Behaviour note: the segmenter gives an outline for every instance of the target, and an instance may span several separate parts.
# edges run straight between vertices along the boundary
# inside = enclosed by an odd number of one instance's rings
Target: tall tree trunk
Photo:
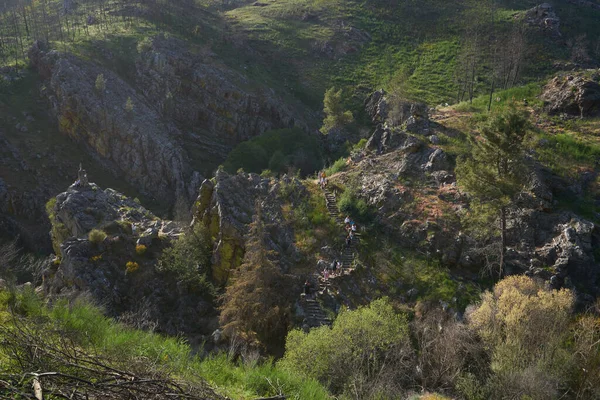
[[[502,206],[500,210],[500,218],[501,240],[501,248],[499,266],[499,279],[503,276],[504,269],[506,246],[506,207]]]

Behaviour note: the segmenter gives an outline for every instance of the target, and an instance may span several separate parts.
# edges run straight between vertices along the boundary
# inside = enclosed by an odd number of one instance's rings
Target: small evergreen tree
[[[499,231],[501,239],[498,262],[490,262],[489,269],[497,265],[499,275],[502,275],[506,248],[507,212],[516,195],[524,189],[528,167],[524,153],[523,142],[529,129],[529,124],[527,115],[511,107],[502,113],[496,115],[486,124],[481,127],[481,137],[474,141],[471,157],[458,160],[456,171],[457,180],[460,186],[472,196],[471,210],[470,214],[471,222],[477,222],[482,230],[483,236],[495,236]]]
[[[226,335],[232,337],[236,335],[250,345],[267,345],[272,348],[276,348],[283,343],[287,331],[290,314],[292,278],[283,274],[278,267],[269,257],[274,255],[266,248],[264,237],[264,229],[261,208],[258,204],[254,221],[251,225],[246,245],[246,250],[243,262],[239,269],[234,272],[232,285],[228,286],[224,295],[221,310],[220,322]]]
[[[340,128],[353,122],[353,116],[350,111],[344,110],[342,102],[342,91],[341,89],[337,91],[332,87],[325,92],[324,101],[324,112],[326,116],[323,122],[323,126],[320,130],[322,134],[328,134],[333,129]]]

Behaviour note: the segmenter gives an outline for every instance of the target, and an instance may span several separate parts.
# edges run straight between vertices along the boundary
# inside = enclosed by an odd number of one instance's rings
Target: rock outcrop
[[[151,39],[146,47],[140,48],[141,52],[136,63],[136,84],[144,95],[165,118],[174,122],[181,130],[194,135],[194,140],[190,141],[214,166],[224,159],[231,148],[238,143],[272,129],[296,127],[308,130],[307,119],[311,118],[307,110],[298,104],[291,106],[287,104],[271,89],[254,84],[243,75],[227,67],[213,59],[214,54],[205,49],[193,49],[183,41],[159,35]]]
[[[548,3],[543,3],[527,11],[525,15],[525,19],[528,24],[539,28],[544,31],[549,33],[554,36],[558,37],[561,36],[560,29],[560,18],[556,14],[552,6]]]
[[[42,42],[37,42],[29,52],[31,62],[46,82],[44,95],[50,100],[52,110],[58,120],[60,129],[70,136],[87,144],[95,157],[113,167],[115,174],[121,175],[132,185],[166,203],[173,204],[177,197],[188,199],[195,191],[194,182],[198,180],[188,163],[184,152],[175,139],[180,133],[174,125],[164,122],[160,117],[135,90],[114,73],[68,54],[45,50]],[[133,106],[128,110],[126,104],[130,98]]]
[[[119,318],[139,327],[153,327],[168,334],[207,335],[217,327],[215,310],[207,296],[180,283],[170,274],[156,270],[157,256],[186,230],[181,224],[159,219],[136,202],[111,189],[103,190],[92,183],[88,185],[74,184],[65,192],[58,195],[51,211],[53,222],[53,233],[59,242],[59,256],[45,274],[43,287],[46,294],[52,297],[72,297],[86,295],[103,307],[108,315]],[[88,237],[92,229],[102,230],[106,236]],[[141,252],[138,245],[146,246]]]
[[[600,83],[590,79],[580,74],[581,75],[561,75],[554,78],[547,84],[542,93],[541,98],[545,104],[545,108],[549,114],[558,114],[562,113],[582,117],[589,117],[600,116]]]
[[[386,92],[382,88],[368,96],[364,103],[365,109],[367,113],[375,124],[381,123],[391,128],[400,127],[409,132],[417,134],[429,135],[430,124],[429,117],[429,110],[426,104],[412,102],[396,98],[390,99]]]
[[[286,187],[286,193],[295,193],[292,197],[302,197],[304,188],[297,179],[284,177],[280,180],[271,180],[258,175],[241,173],[230,175],[223,171],[218,170],[214,182],[206,179],[201,186],[200,194],[195,204],[193,225],[200,223],[207,227],[214,241],[213,264],[213,279],[222,284],[226,283],[232,271],[241,264],[244,254],[246,237],[258,206],[260,208],[267,231],[267,247],[276,253],[279,266],[285,273],[298,259],[299,255],[294,243],[293,229],[284,221],[281,209],[282,201],[282,187]]]

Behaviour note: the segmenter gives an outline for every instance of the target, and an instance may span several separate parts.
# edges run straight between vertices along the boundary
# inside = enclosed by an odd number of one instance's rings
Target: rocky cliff
[[[258,85],[243,74],[229,68],[218,61],[215,54],[205,48],[195,48],[188,43],[160,35],[147,40],[146,46],[139,46],[140,53],[136,63],[136,86],[161,114],[164,118],[174,122],[180,129],[192,135],[194,145],[213,166],[226,157],[228,152],[235,144],[272,129],[299,127],[307,131],[311,113],[297,103],[293,106],[289,105],[272,89]]]
[[[181,135],[174,125],[163,121],[160,117],[135,90],[115,74],[103,68],[70,55],[54,51],[45,51],[43,43],[37,42],[29,52],[31,62],[45,80],[44,94],[48,99],[62,131],[70,136],[87,144],[91,154],[110,166],[113,171],[144,193],[150,194],[161,201],[172,204],[177,197],[188,198],[194,194],[200,179],[198,173],[191,170],[185,153],[177,142],[177,136]],[[129,98],[132,102],[132,109],[125,108]],[[105,82],[97,84],[100,75]]]
[[[175,222],[161,220],[134,201],[111,189],[103,190],[93,183],[88,185],[73,185],[65,192],[58,195],[50,210],[54,240],[58,248],[58,256],[45,274],[43,287],[46,294],[52,298],[88,295],[96,302],[103,305],[107,314],[137,326],[156,329],[174,335],[182,333],[191,336],[211,333],[216,327],[216,315],[209,295],[180,283],[174,275],[157,269],[157,261],[164,249],[170,246],[185,230],[184,226]],[[95,236],[89,234],[94,228],[105,233]]]
[[[288,271],[300,257],[296,246],[292,227],[284,220],[281,208],[284,201],[288,200],[282,190],[283,186],[293,186],[301,194],[303,187],[299,180],[287,177],[277,180],[262,178],[258,175],[241,173],[230,175],[222,170],[218,170],[214,181],[206,180],[202,184],[199,197],[195,204],[193,224],[204,224],[208,229],[214,242],[213,259],[213,278],[221,284],[226,284],[232,270],[239,266],[243,258],[246,238],[251,223],[258,207],[262,209],[263,220],[267,231],[267,247],[276,253],[278,263],[284,272]]]

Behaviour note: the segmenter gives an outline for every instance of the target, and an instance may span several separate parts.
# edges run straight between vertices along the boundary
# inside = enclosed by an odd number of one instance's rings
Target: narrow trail
[[[317,285],[313,288],[315,297],[310,298],[304,295],[302,296],[301,303],[305,313],[305,317],[304,324],[309,328],[313,328],[325,325],[331,325],[332,321],[322,307],[320,302],[318,301],[319,297],[336,292],[335,282],[342,276],[351,274],[354,270],[354,261],[357,256],[358,245],[360,241],[360,234],[355,232],[355,236],[350,245],[346,245],[345,241],[339,259],[341,263],[341,268],[337,271],[337,275],[331,276],[327,279],[322,276],[321,271],[313,272],[311,281]],[[330,215],[341,228],[341,232],[345,232],[345,226],[337,204],[337,200],[336,195],[327,189],[323,189],[327,209]]]

